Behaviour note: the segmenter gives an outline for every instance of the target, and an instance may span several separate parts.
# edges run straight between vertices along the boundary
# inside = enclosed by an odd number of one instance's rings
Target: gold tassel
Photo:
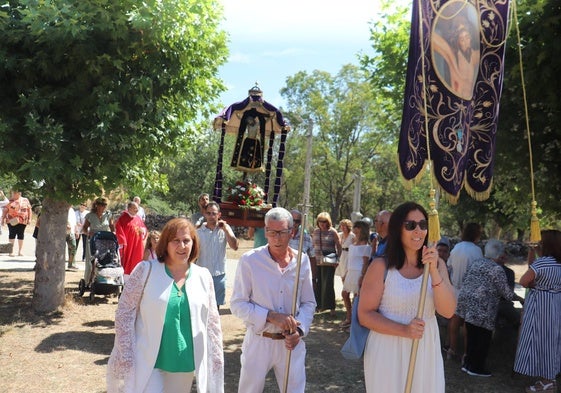
[[[440,226],[438,212],[436,209],[436,202],[435,197],[436,191],[433,189],[431,189],[430,194],[431,201],[429,202],[430,210],[428,213],[428,241],[429,245],[435,244],[441,238],[440,233]]]
[[[530,243],[537,243],[541,241],[541,234],[539,220],[537,216],[537,203],[536,201],[532,201],[531,217],[530,234]]]

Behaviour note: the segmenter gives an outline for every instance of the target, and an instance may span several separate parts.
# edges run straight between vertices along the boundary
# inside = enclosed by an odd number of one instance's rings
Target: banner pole
[[[298,293],[298,286],[300,274],[304,239],[304,234],[307,223],[307,219],[309,207],[310,207],[309,202],[311,175],[312,144],[313,128],[313,123],[311,118],[308,123],[307,150],[305,168],[304,195],[303,194],[302,216],[297,261],[297,265],[292,300],[291,315],[295,316],[297,311]],[[292,350],[287,350],[285,369],[285,376],[283,386],[283,393],[287,393]]]

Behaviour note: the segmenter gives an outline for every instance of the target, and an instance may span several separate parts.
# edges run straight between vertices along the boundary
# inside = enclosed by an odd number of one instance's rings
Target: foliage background
[[[163,165],[174,167],[174,159],[189,146],[185,135],[193,134],[197,119],[214,113],[213,101],[225,87],[216,76],[227,55],[226,34],[217,28],[222,17],[220,4],[214,0],[188,2],[180,0],[158,1],[59,0],[53,1],[14,0],[0,6],[0,127],[0,165],[26,197],[31,191],[40,195],[43,211],[37,245],[36,285],[33,292],[36,311],[51,311],[63,303],[65,230],[68,204],[124,188],[133,193],[167,190],[167,175],[160,170]]]
[[[211,130],[212,117],[219,112],[213,101],[224,88],[216,72],[227,56],[227,34],[218,29],[222,9],[216,0],[191,2],[177,1],[71,1],[41,2],[22,0],[5,3],[0,9],[0,143],[0,188],[18,187],[36,204],[50,205],[50,215],[63,217],[67,202],[74,203],[103,193],[112,195],[117,203],[138,194],[147,206],[162,214],[189,214],[196,210],[197,196],[202,192],[212,193],[220,133]],[[288,78],[281,92],[288,105],[281,109],[293,127],[288,139],[280,205],[291,208],[302,202],[307,133],[313,131],[313,152],[310,215],[327,210],[335,223],[351,215],[356,176],[362,176],[361,213],[372,218],[380,209],[391,209],[404,200],[415,200],[428,206],[429,176],[411,190],[404,189],[397,170],[395,146],[400,124],[411,10],[384,1],[381,14],[371,25],[371,47],[357,55],[357,64],[344,65],[335,76],[320,70],[298,73]],[[559,101],[561,48],[559,44],[561,5],[557,0],[525,0],[516,4],[507,45],[504,88],[501,102],[493,193],[487,201],[477,202],[462,194],[457,206],[438,200],[443,234],[456,236],[467,221],[484,222],[486,236],[527,239],[532,193],[524,101],[526,97],[533,155],[535,189],[542,227],[561,227],[561,105]],[[46,245],[42,256],[45,266],[63,255],[64,239],[44,237],[39,242]],[[225,167],[225,185],[234,183],[242,174]],[[61,294],[60,267],[48,282]],[[515,20],[520,26],[522,62],[519,58]],[[520,77],[521,64],[525,73],[525,98]],[[233,141],[227,143],[225,157],[230,157]],[[264,180],[261,174],[252,177],[259,185]],[[39,282],[45,278],[38,269]],[[44,226],[50,227],[47,213]]]

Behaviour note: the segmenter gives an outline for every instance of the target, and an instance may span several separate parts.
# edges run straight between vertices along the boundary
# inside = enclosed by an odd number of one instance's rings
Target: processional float
[[[272,207],[276,207],[280,191],[287,134],[290,130],[281,113],[276,107],[263,100],[262,90],[256,85],[249,90],[249,96],[244,100],[233,104],[225,108],[214,120],[214,129],[221,131],[221,135],[213,198],[216,202],[220,203],[222,214],[231,225],[250,227],[264,227],[264,215]],[[247,208],[222,200],[224,147],[226,134],[233,134],[236,140],[230,166],[243,172],[243,183],[247,184],[247,174],[265,171],[265,181],[264,190],[267,202],[265,207],[257,209]],[[302,218],[301,227],[305,228],[307,224],[311,176],[312,134],[311,122],[307,140],[307,150],[302,210]],[[292,297],[291,314],[296,316],[299,290],[298,286],[301,268],[304,231],[300,230],[300,235],[295,278]],[[291,351],[287,350],[284,380],[283,385],[283,393],[287,393],[291,358]],[[273,191],[271,197],[269,192],[272,179],[272,168],[275,163],[276,168]],[[275,142],[275,136],[279,136],[276,164],[274,161]],[[265,153],[265,140],[268,140],[266,154]]]
[[[249,227],[264,227],[263,217],[269,209],[276,206],[278,201],[283,170],[286,140],[290,127],[285,121],[282,114],[276,107],[264,100],[262,90],[256,85],[248,91],[248,97],[225,108],[214,120],[214,129],[221,132],[213,196],[213,200],[220,204],[222,215],[231,225]],[[223,199],[223,174],[224,146],[228,135],[233,136],[234,142],[233,154],[230,160],[230,166],[243,173],[240,184],[248,185],[248,174],[264,172],[265,177],[263,188],[265,202],[259,206],[245,206]]]

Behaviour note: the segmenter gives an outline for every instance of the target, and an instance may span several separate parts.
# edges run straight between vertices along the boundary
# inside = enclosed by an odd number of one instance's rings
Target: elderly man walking
[[[302,254],[300,274],[296,280],[298,255],[288,246],[294,225],[292,215],[286,209],[277,207],[270,210],[265,216],[265,234],[268,244],[247,252],[239,259],[230,306],[232,313],[244,321],[247,328],[242,347],[241,368],[238,393],[263,393],[266,376],[270,369],[274,370],[278,385],[281,392],[284,384],[288,351],[292,351],[287,390],[292,393],[304,393],[306,384],[305,367],[306,346],[302,338],[308,334],[316,307],[309,259],[306,254]],[[292,306],[294,285],[300,285],[294,315],[292,315]]]

